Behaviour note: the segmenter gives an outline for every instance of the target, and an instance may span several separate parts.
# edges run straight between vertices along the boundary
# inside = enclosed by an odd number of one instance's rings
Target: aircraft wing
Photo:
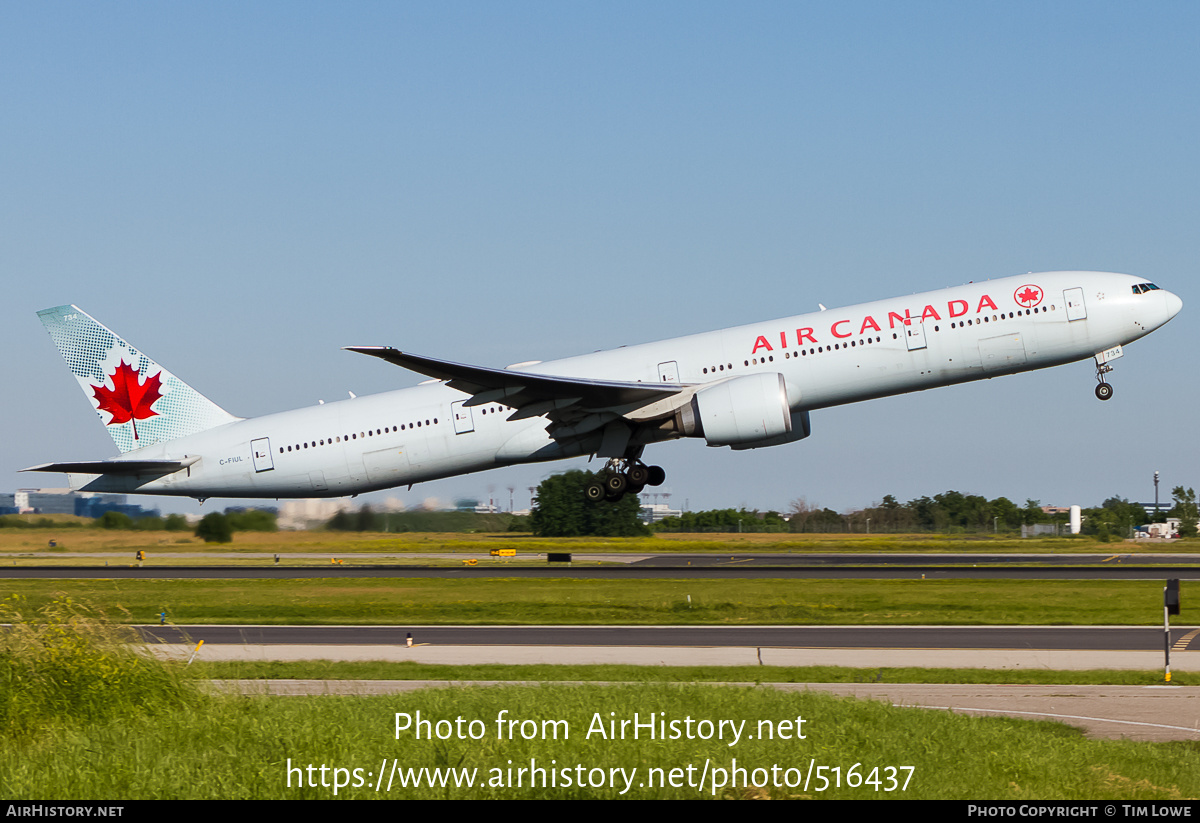
[[[180,460],[164,459],[85,461],[39,464],[19,471],[35,471],[92,474],[137,474],[142,473],[169,474],[191,465],[199,460],[198,455]]]
[[[424,375],[447,382],[451,387],[473,396],[465,405],[472,406],[495,402],[518,409],[533,404],[549,404],[551,409],[564,409],[571,406],[588,411],[630,407],[637,408],[684,392],[687,387],[677,383],[654,383],[607,381],[548,375],[467,365],[420,356],[387,347],[346,347],[346,350],[371,355]]]

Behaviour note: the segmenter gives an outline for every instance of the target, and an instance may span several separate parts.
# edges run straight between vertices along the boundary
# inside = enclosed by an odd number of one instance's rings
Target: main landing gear
[[[585,492],[588,501],[597,502],[604,499],[613,502],[621,499],[626,493],[639,494],[645,486],[660,486],[665,480],[665,472],[660,466],[647,466],[639,461],[614,458],[609,460],[605,468],[598,476],[597,481],[588,485]]]

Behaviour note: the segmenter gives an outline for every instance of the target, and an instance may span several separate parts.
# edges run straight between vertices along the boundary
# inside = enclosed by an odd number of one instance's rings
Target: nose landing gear
[[[646,466],[642,461],[612,458],[595,482],[591,483],[585,490],[586,498],[593,503],[603,499],[612,502],[619,500],[627,493],[639,494],[646,485],[657,486],[665,482],[665,472],[660,466]]]
[[[1106,363],[1097,365],[1097,376],[1098,384],[1095,390],[1096,397],[1103,401],[1109,400],[1113,395],[1113,387],[1103,380],[1103,376],[1112,371],[1112,367]]]
[[[1104,376],[1112,371],[1113,367],[1109,363],[1113,360],[1123,355],[1122,347],[1118,345],[1095,355],[1094,359],[1098,384],[1095,390],[1096,397],[1102,401],[1108,401],[1113,395],[1113,387],[1104,381]]]

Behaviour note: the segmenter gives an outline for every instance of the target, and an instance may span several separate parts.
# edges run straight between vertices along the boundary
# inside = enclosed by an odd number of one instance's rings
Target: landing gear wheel
[[[630,486],[639,486],[644,487],[648,482],[650,474],[649,467],[639,463],[630,466],[626,474]]]
[[[605,498],[606,492],[604,485],[597,483],[592,483],[587,486],[585,492],[586,499],[591,502],[597,502]]]
[[[1109,400],[1113,395],[1113,390],[1112,385],[1102,382],[1097,385],[1095,392],[1098,399],[1105,401]]]
[[[629,484],[627,478],[624,474],[614,473],[606,476],[603,482],[606,493],[606,497],[611,500],[619,500],[625,493]]]
[[[648,469],[648,475],[647,484],[653,486],[661,486],[665,481],[665,470],[658,466],[650,466]]]

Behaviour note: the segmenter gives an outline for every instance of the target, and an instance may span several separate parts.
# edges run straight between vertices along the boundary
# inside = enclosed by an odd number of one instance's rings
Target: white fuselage
[[[522,371],[579,378],[630,382],[704,384],[761,372],[783,374],[790,409],[800,412],[1083,360],[1133,341],[1161,326],[1179,310],[1180,299],[1162,289],[1140,293],[1133,287],[1146,281],[1128,275],[1090,272],[1054,272],[994,280],[525,366]],[[596,443],[583,439],[562,445],[547,434],[544,417],[509,421],[510,409],[500,404],[462,407],[467,395],[440,382],[235,422],[121,455],[123,459],[200,457],[190,467],[159,478],[79,475],[71,477],[74,488],[206,497],[293,497],[342,496],[521,463],[557,459],[595,452]]]

